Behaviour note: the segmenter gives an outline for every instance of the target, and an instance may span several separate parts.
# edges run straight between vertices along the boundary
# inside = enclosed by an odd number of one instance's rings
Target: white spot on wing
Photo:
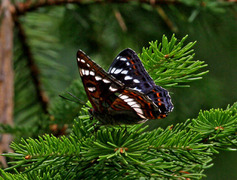
[[[147,119],[146,117],[141,114],[137,114],[143,119]],[[143,121],[145,122],[147,120]],[[142,120],[141,123],[143,122]]]
[[[79,71],[81,76],[83,76],[82,70],[80,69]]]
[[[110,86],[109,89],[110,91],[114,92],[118,90],[117,88],[114,88]]]
[[[130,76],[125,76],[124,80],[129,80],[134,79]]]
[[[111,73],[115,73],[113,72],[117,69],[116,68],[112,68]]]
[[[77,61],[80,61],[80,58],[77,58]]]
[[[134,101],[130,102],[126,102],[128,103],[128,105],[132,106],[138,104]]]
[[[120,73],[123,74],[127,74],[128,72],[128,70],[124,70]]]
[[[125,102],[135,101],[133,100],[135,99],[130,98],[126,99]]]
[[[100,76],[95,76],[95,80],[98,81],[102,79]]]
[[[140,108],[141,107],[140,104],[136,103],[131,106],[133,108]]]
[[[82,61],[80,62],[85,63],[85,60],[83,59],[80,60]]]
[[[137,88],[136,86],[135,88],[132,89],[139,91],[140,92],[142,92],[142,90]]]
[[[136,108],[132,108],[139,114],[137,115],[142,114],[143,114],[143,112],[140,108],[134,107]]]
[[[90,67],[90,64],[87,64],[87,67]]]
[[[122,99],[130,106],[134,109],[135,112],[136,110],[137,115],[141,117],[142,119],[146,119],[146,118],[143,114],[143,112],[141,108],[140,104],[138,104],[138,103],[133,100],[135,99],[129,98],[129,96],[121,94],[117,97],[120,97]]]
[[[128,59],[126,58],[120,58],[120,61],[126,61]]]
[[[137,79],[134,79],[133,82],[135,83],[139,83],[141,82]]]
[[[94,71],[90,71],[90,75],[93,76],[95,76],[95,72]]]
[[[90,72],[89,70],[84,70],[86,76],[88,76]]]
[[[93,92],[97,89],[94,87],[88,87],[88,90],[91,92]]]
[[[81,69],[82,75],[86,74],[85,73],[85,70],[83,69]]]
[[[126,95],[120,94],[119,97],[124,100],[125,99],[130,98]]]
[[[114,74],[118,74],[123,70],[121,69],[116,69],[114,72]]]
[[[131,64],[128,62],[126,62],[126,65],[129,66]]]
[[[110,83],[110,81],[106,79],[103,79],[103,82],[106,83]]]

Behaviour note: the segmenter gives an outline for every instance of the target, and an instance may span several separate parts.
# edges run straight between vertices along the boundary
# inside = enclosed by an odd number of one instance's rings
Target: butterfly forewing
[[[77,59],[79,70],[85,90],[90,101],[94,109],[94,115],[104,124],[132,124],[137,123],[141,121],[148,120],[144,113],[142,109],[145,109],[139,104],[144,104],[145,102],[150,100],[145,97],[142,97],[141,93],[136,91],[134,92],[129,92],[124,85],[124,84],[117,80],[106,72],[99,66],[94,62],[82,51],[78,51]]]
[[[79,69],[80,76],[81,76],[84,87],[88,97],[95,111],[103,111],[105,106],[109,106],[109,101],[112,101],[113,98],[116,98],[115,93],[117,92],[121,92],[124,87],[124,85],[111,76],[110,76],[99,66],[88,57],[83,51],[79,50],[77,54],[77,61]]]

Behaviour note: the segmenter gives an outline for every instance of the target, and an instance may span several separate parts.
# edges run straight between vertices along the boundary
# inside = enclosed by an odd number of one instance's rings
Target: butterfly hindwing
[[[161,87],[156,85],[145,69],[141,61],[137,55],[133,50],[128,48],[119,53],[119,54],[114,60],[110,67],[108,72],[112,75],[117,79],[124,83],[126,87],[129,87],[133,89],[143,93],[149,97],[161,110],[161,114],[166,114],[171,111],[172,111],[173,107],[170,96],[169,97],[168,91]]]
[[[149,76],[139,58],[136,53],[132,50],[128,48],[119,53],[119,55],[115,58],[108,71],[109,73],[122,82],[127,86],[141,92],[146,93],[150,91],[153,87],[155,84],[151,77]]]

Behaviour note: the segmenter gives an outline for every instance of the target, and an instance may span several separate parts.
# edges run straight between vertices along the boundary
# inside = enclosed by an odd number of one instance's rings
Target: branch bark
[[[9,0],[2,0],[0,12],[0,68],[0,123],[5,124],[13,125],[13,103],[14,85],[13,64],[12,60],[13,40],[13,26],[14,26],[11,9],[12,9],[12,6]],[[3,152],[10,152],[10,148],[9,145],[12,139],[11,135],[9,134],[2,134],[0,142],[0,154]],[[7,165],[5,159],[1,156],[0,157],[0,161],[4,167],[8,166]]]
[[[180,3],[180,1],[178,0],[106,0],[108,1],[100,0],[41,0],[35,1],[29,0],[26,2],[22,3],[18,3],[14,6],[16,7],[16,11],[18,15],[25,14],[26,12],[33,11],[38,8],[48,6],[62,5],[70,3],[73,4],[81,4],[98,3],[102,3],[106,4],[111,3],[128,3],[133,2],[142,3],[153,4],[151,5],[158,4],[169,4]]]
[[[43,90],[42,88],[42,84],[40,80],[40,71],[36,63],[30,47],[28,44],[27,40],[27,36],[25,33],[24,29],[19,21],[18,17],[15,17],[15,25],[18,29],[18,38],[20,39],[22,46],[23,52],[26,58],[28,67],[29,67],[30,72],[35,88],[38,101],[39,101],[43,111],[47,114],[48,112],[48,98],[46,94]]]

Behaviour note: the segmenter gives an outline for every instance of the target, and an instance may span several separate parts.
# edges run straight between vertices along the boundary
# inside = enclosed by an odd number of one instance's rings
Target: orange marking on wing
[[[100,101],[104,100],[99,96],[101,95],[99,91],[94,91],[96,92],[88,92],[90,95],[91,96],[95,98],[100,99]]]
[[[160,97],[159,93],[156,93],[157,97]],[[159,100],[159,99],[158,98],[158,100]]]
[[[149,111],[151,118],[151,119],[155,119],[153,113],[152,115],[152,111]]]
[[[141,100],[143,100],[143,98],[139,96],[137,97]]]
[[[151,108],[151,103],[148,103],[149,108]]]
[[[134,65],[135,64],[134,61],[130,60],[130,62]]]
[[[162,119],[166,117],[166,115],[164,114],[160,114],[158,117],[158,119]]]
[[[115,110],[120,111],[126,109],[130,109],[130,106],[125,103],[124,102],[124,101],[118,98],[118,99],[115,100],[111,105],[111,107]],[[116,107],[117,106],[119,107]]]
[[[135,96],[137,95],[133,92],[130,93]]]
[[[135,73],[138,77],[140,75],[136,69]]]
[[[161,106],[162,105],[161,100],[162,99],[158,99],[158,103],[159,101],[158,105]]]

